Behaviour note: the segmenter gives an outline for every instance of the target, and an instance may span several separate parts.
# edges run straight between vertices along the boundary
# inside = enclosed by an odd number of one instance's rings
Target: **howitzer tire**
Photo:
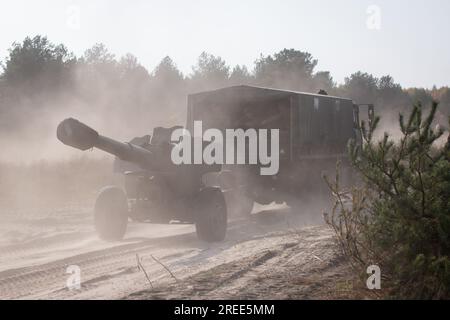
[[[115,241],[122,240],[126,232],[128,220],[128,204],[126,195],[122,189],[114,186],[110,186],[102,189],[96,201],[95,208],[95,214],[94,218],[96,231],[101,239],[109,241]]]
[[[221,190],[218,188],[209,187],[202,190],[196,200],[196,202],[194,207],[196,220],[196,231],[199,239],[208,242],[219,242],[225,239],[227,227],[227,209],[224,196]]]

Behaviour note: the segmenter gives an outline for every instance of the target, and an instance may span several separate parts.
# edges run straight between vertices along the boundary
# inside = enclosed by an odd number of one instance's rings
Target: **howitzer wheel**
[[[101,239],[111,241],[115,241],[122,240],[126,232],[128,220],[128,204],[126,195],[122,189],[114,186],[110,186],[102,189],[96,201],[95,208],[95,214],[94,218],[96,231]]]
[[[196,230],[199,239],[209,242],[219,242],[224,240],[225,238],[227,227],[227,209],[223,192],[218,188],[209,187],[202,190],[196,200],[195,206]]]

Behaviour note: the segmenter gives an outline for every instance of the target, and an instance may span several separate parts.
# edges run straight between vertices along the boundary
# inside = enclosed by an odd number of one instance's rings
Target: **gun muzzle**
[[[57,128],[57,137],[63,144],[79,149],[83,151],[91,149],[97,145],[99,135],[98,132],[86,125],[73,118],[69,118],[61,122]]]

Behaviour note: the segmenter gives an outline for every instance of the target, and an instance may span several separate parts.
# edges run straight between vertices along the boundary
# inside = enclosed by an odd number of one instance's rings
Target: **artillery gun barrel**
[[[101,135],[95,130],[81,122],[73,118],[69,118],[60,123],[57,129],[57,138],[64,144],[83,151],[94,148],[94,147],[101,150],[114,155],[122,160],[132,162],[139,165],[144,169],[148,170],[157,169],[158,159],[151,151],[130,143],[123,143]]]

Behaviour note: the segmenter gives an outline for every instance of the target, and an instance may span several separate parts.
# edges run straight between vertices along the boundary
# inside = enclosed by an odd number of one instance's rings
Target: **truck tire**
[[[95,228],[100,238],[109,241],[118,241],[123,239],[127,228],[128,218],[128,205],[127,198],[124,192],[120,187],[110,186],[102,189],[96,200],[94,218]]]
[[[219,242],[225,239],[227,227],[227,209],[223,192],[218,188],[209,187],[202,190],[197,198],[194,206],[195,216],[196,231],[199,239],[208,242]]]

